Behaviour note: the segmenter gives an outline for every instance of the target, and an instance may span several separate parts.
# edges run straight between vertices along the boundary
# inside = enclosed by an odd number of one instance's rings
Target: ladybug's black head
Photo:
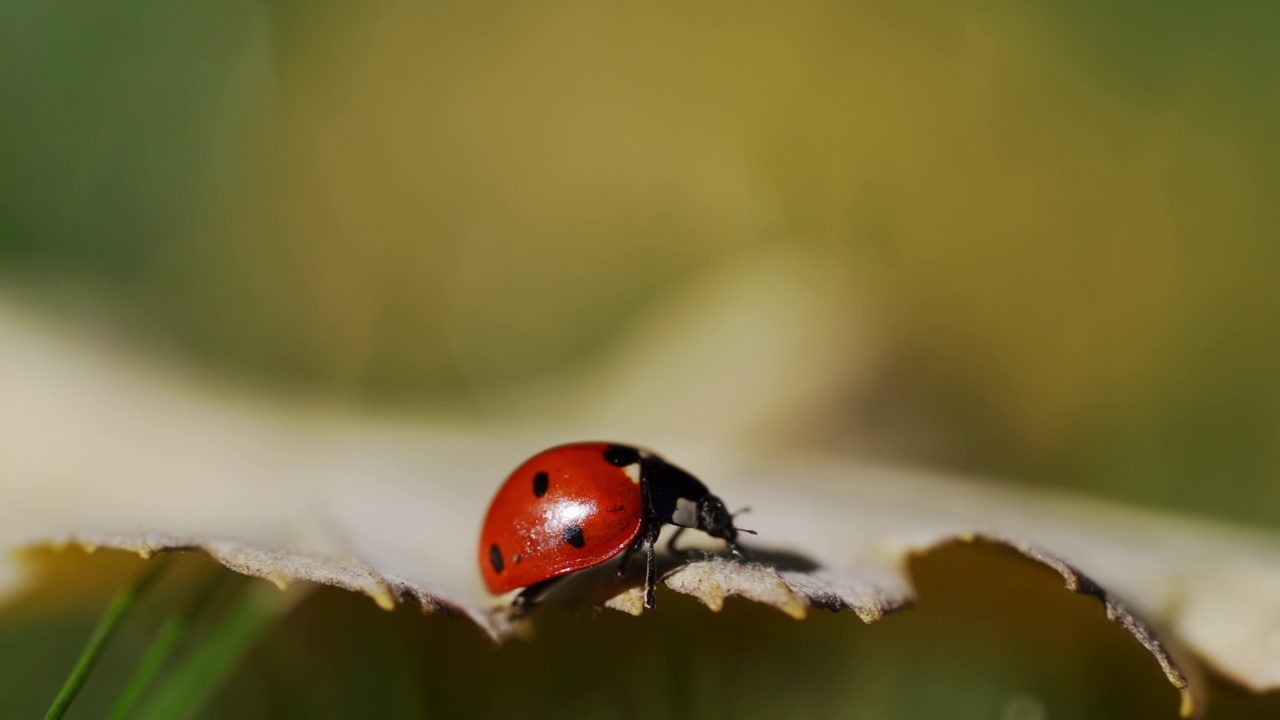
[[[733,525],[733,517],[724,504],[719,498],[713,495],[707,495],[698,501],[697,508],[697,528],[711,536],[726,540],[734,555],[740,555],[741,551],[737,544],[738,529]]]

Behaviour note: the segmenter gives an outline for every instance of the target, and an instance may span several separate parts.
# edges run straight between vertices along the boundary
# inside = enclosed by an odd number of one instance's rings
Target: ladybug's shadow
[[[643,553],[637,553],[628,563],[625,574],[618,575],[619,561],[615,560],[592,568],[577,572],[554,583],[540,597],[537,603],[573,606],[600,606],[610,599],[630,589],[644,587],[645,565]],[[719,559],[741,564],[762,566],[777,571],[791,571],[810,572],[821,568],[820,564],[806,555],[785,550],[752,547],[744,550],[745,556],[737,559],[727,552],[712,552],[692,550],[679,554],[663,551],[658,553],[655,567],[659,581],[670,573],[686,565],[714,559]]]

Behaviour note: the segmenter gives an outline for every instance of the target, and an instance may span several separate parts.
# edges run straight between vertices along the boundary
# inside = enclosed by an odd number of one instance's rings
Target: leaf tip
[[[605,607],[638,617],[644,613],[644,589],[639,587],[633,587],[608,599],[604,604]]]
[[[1197,702],[1195,695],[1189,687],[1184,687],[1180,689],[1180,704],[1179,715],[1183,718],[1190,718],[1199,716],[1200,712],[1200,708]]]
[[[372,589],[370,595],[379,608],[386,611],[393,611],[396,607],[397,603],[390,590],[384,585]],[[424,612],[426,611],[424,605]]]

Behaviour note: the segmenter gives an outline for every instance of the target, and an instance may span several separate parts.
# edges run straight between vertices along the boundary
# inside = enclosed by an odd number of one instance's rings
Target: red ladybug
[[[551,582],[569,573],[595,566],[621,554],[618,572],[622,576],[631,554],[643,546],[646,550],[645,608],[655,607],[655,544],[664,523],[679,526],[667,545],[676,554],[675,540],[688,527],[725,540],[735,557],[743,554],[736,540],[739,531],[725,505],[692,475],[655,455],[629,446],[597,442],[561,445],[539,453],[518,467],[498,490],[487,513],[480,540],[479,563],[486,586],[495,595],[526,587],[515,600],[516,606],[530,607]]]

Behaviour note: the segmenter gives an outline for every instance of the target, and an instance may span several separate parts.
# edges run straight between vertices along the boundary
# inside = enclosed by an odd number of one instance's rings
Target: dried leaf
[[[311,580],[364,593],[386,608],[405,600],[465,614],[497,638],[514,629],[501,604],[485,594],[473,564],[475,534],[490,494],[511,466],[563,435],[534,437],[458,432],[459,425],[389,425],[332,415],[286,413],[102,351],[51,331],[26,315],[0,305],[0,465],[0,545],[11,548],[47,543],[123,548],[145,555],[165,550],[199,548],[229,567],[279,584]],[[776,607],[797,619],[813,608],[852,611],[869,623],[916,600],[904,567],[911,556],[955,540],[1004,545],[1062,575],[1068,589],[1099,598],[1107,614],[1150,650],[1172,684],[1184,691],[1184,712],[1197,706],[1189,667],[1165,643],[1183,643],[1215,668],[1258,691],[1280,686],[1280,620],[1266,608],[1280,607],[1280,544],[1271,536],[1067,496],[833,460],[663,445],[664,454],[702,476],[729,502],[753,505],[750,527],[760,532],[751,562],[712,558],[663,567],[666,587],[696,597],[715,611],[734,595]],[[596,603],[628,612],[640,611],[635,576],[618,582],[606,571],[572,577],[551,601]],[[0,564],[0,592],[12,593],[21,583],[13,566]]]

